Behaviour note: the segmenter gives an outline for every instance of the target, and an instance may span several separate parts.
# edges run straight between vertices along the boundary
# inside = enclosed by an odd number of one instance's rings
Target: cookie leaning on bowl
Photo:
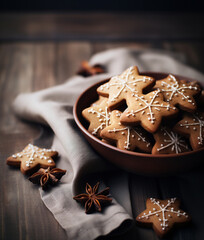
[[[92,134],[99,138],[100,138],[100,132],[106,127],[110,125],[110,111],[108,108],[107,100],[105,99],[101,100],[96,102],[98,103],[95,105],[92,104],[92,106],[83,110],[82,113],[82,115],[89,123],[88,131]]]

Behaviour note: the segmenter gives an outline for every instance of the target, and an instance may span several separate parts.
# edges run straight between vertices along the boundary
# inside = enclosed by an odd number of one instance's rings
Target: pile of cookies
[[[121,75],[112,77],[108,82],[98,87],[97,92],[100,98],[89,107],[83,110],[82,115],[89,123],[88,131],[100,139],[123,150],[135,151],[140,152],[156,154],[166,154],[187,152],[193,150],[199,149],[204,147],[204,113],[201,106],[198,103],[202,102],[204,95],[200,85],[196,82],[188,82],[184,80],[180,80],[170,74],[166,78],[157,80],[149,76],[140,75],[137,67],[133,66],[124,71]]]

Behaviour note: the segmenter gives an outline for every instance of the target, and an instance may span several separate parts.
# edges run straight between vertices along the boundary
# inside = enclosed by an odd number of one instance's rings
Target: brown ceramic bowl
[[[81,114],[83,110],[91,105],[95,101],[96,101],[98,96],[96,90],[99,86],[108,80],[104,80],[100,82],[93,85],[87,89],[80,95],[75,104],[74,109],[74,118],[78,126],[86,139],[97,152],[106,159],[124,169],[131,172],[148,175],[167,174],[173,174],[173,173],[186,171],[199,166],[203,161],[204,148],[196,150],[189,152],[177,154],[170,154],[154,155],[143,153],[121,150],[113,146],[103,142],[97,138],[87,131],[87,123]],[[165,73],[143,72],[142,74],[154,77],[156,80],[164,78],[169,74]],[[179,79],[184,79],[188,81],[194,81],[196,80],[174,75]]]

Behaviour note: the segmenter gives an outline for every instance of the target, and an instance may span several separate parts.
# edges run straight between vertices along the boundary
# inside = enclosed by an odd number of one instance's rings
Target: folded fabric
[[[107,73],[85,78],[80,76],[75,76],[67,80],[64,84],[40,91],[32,93],[21,94],[16,99],[14,103],[14,109],[17,115],[24,119],[46,124],[51,127],[54,133],[53,147],[60,153],[60,159],[58,163],[58,167],[68,170],[68,172],[61,182],[58,187],[52,189],[52,191],[46,192],[41,191],[41,197],[45,204],[52,213],[59,223],[65,230],[69,239],[94,239],[99,236],[108,234],[120,226],[126,221],[130,222],[131,216],[131,204],[128,187],[128,181],[127,174],[118,170],[110,165],[105,161],[96,153],[92,149],[83,137],[74,122],[72,112],[74,103],[81,92],[91,85],[99,81],[120,73],[130,66],[137,65],[140,71],[154,71],[167,72],[195,78],[198,80],[204,79],[202,74],[179,62],[179,60],[184,61],[183,56],[176,54],[154,50],[140,50],[128,48],[129,49],[118,49],[110,50],[97,54],[91,58],[90,64],[103,64],[107,70]],[[81,205],[73,200],[73,196],[84,191],[86,182],[89,181],[92,185],[99,181],[108,182],[112,190],[113,202],[114,203],[104,209],[103,213],[97,213],[86,215]]]

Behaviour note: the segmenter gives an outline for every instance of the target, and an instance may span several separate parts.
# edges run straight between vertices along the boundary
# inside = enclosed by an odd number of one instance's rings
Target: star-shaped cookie
[[[142,93],[144,89],[151,88],[154,84],[155,82],[153,78],[147,76],[139,75],[138,68],[135,66],[129,68],[121,74],[122,75],[112,77],[108,82],[100,86],[97,90],[98,94],[109,98],[108,101],[108,107],[112,109],[115,107],[119,106],[123,101],[127,99],[128,93],[131,94],[140,94]]]
[[[14,154],[7,158],[7,164],[13,166],[20,166],[20,169],[23,174],[31,173],[33,171],[37,169],[35,168],[42,168],[55,167],[55,163],[53,159],[55,157],[57,157],[58,153],[57,151],[50,149],[40,148],[31,144],[29,144],[22,150],[24,151]]]
[[[123,113],[120,120],[122,124],[127,125],[136,125],[141,124],[141,126],[149,132],[153,133],[157,131],[161,123],[163,117],[164,118],[169,118],[174,116],[178,113],[178,109],[163,100],[163,94],[159,91],[161,90],[157,90],[141,96],[136,95],[131,97],[133,98],[128,98],[128,102],[127,103],[128,107]]]
[[[197,108],[194,96],[199,94],[201,90],[198,84],[194,83],[187,82],[183,80],[179,80],[174,76],[170,74],[165,78],[161,80],[156,81],[156,83],[154,87],[154,89],[160,89],[164,95],[164,99],[172,105],[177,106],[181,109],[190,112],[194,112]]]
[[[107,102],[107,98],[102,96],[99,96],[98,100],[97,100],[90,105],[91,106],[95,106],[100,105],[105,99]]]
[[[151,152],[151,148],[152,148],[150,140],[149,141],[147,135],[145,132],[141,127],[136,127],[134,128],[129,126],[125,126],[120,123],[120,120],[121,112],[117,110],[115,110],[111,112],[111,114],[110,118],[111,122],[110,126],[109,126],[105,128],[101,131],[101,137],[109,141],[113,141],[116,142],[118,148],[122,149],[123,150],[128,150],[132,151],[136,149],[136,148],[143,152]]]
[[[82,113],[83,117],[90,123],[88,130],[91,133],[97,137],[100,138],[100,133],[105,127],[109,126],[110,122],[110,111],[108,108],[107,103],[107,99],[105,99],[98,105],[92,106],[83,110]]]
[[[193,150],[199,149],[204,147],[204,112],[201,112],[197,111],[197,112],[193,114],[189,113],[184,113],[183,115],[183,119],[176,124],[173,129],[180,134],[189,138],[191,146]]]
[[[151,227],[152,226],[154,230],[159,237],[162,237],[168,233],[174,226],[175,225],[182,225],[188,223],[191,219],[189,215],[185,212],[181,210],[180,209],[180,202],[178,199],[174,198],[167,199],[165,200],[161,200],[153,198],[150,198],[146,200],[146,210],[145,210],[137,216],[136,220],[142,227],[142,225]]]
[[[158,131],[154,134],[153,135],[155,140],[155,144],[152,149],[152,154],[171,154],[176,153],[176,154],[190,151],[190,149],[185,139],[181,136],[167,127],[161,126]]]

